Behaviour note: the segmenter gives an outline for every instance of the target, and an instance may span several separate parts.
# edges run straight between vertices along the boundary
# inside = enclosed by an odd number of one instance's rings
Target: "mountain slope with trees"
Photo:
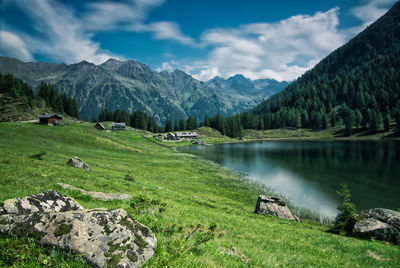
[[[59,113],[68,115],[75,118],[79,118],[79,109],[76,100],[71,98],[64,93],[60,95],[56,92],[54,86],[42,82],[39,87],[38,95],[35,94],[31,86],[10,74],[4,75],[0,74],[0,121],[8,121],[29,120],[36,119],[40,113],[53,111]]]
[[[251,110],[231,117],[224,117],[221,113],[206,119],[200,125],[205,126],[210,126],[231,137],[243,137],[243,129],[254,129],[258,130],[275,129],[288,127],[299,128],[308,128],[316,130],[326,129],[338,125],[345,126],[343,134],[350,137],[356,130],[368,134],[373,134],[381,131],[388,132],[393,124],[397,122],[397,128],[400,129],[400,2],[397,2],[386,14],[346,44],[334,51],[314,67],[298,79],[290,84],[286,89],[272,96]]]
[[[387,129],[394,118],[399,124],[400,116],[400,5],[398,1],[390,11],[346,44],[333,52],[296,81],[289,85],[287,89],[273,96],[254,108],[252,112],[261,117],[265,128],[300,127],[319,129],[342,122],[346,124],[346,134],[351,136],[353,127],[369,128],[373,131],[377,131],[383,127]]]

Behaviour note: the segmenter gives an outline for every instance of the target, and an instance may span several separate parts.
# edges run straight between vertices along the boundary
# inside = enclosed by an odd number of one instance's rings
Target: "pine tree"
[[[387,114],[384,119],[384,129],[387,133],[390,129],[390,123],[391,119],[389,114]]]
[[[165,132],[169,132],[173,131],[172,120],[169,118],[168,118],[165,124],[164,132],[165,130]]]

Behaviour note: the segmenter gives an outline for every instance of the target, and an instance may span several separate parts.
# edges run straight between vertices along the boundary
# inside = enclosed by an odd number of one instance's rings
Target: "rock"
[[[68,165],[78,168],[82,168],[86,170],[90,171],[91,169],[86,163],[79,158],[75,156],[75,157],[72,158],[67,162],[67,166]]]
[[[88,195],[94,198],[99,199],[104,201],[115,200],[129,201],[131,199],[131,195],[130,194],[116,193],[106,193],[100,192],[88,191],[68,184],[60,183],[56,183],[59,185],[63,188],[65,189],[69,189],[79,191],[83,194]]]
[[[157,240],[148,228],[135,220],[122,209],[111,210],[103,209],[84,209],[73,199],[61,195],[54,191],[49,191],[37,195],[7,200],[0,207],[0,233],[13,233],[17,235],[28,235],[36,238],[40,244],[55,246],[84,256],[89,262],[98,267],[139,267],[153,256],[156,246]]]
[[[254,212],[258,214],[270,214],[268,215],[278,216],[279,218],[296,221],[301,222],[299,218],[292,214],[292,213],[286,204],[284,200],[278,197],[271,197],[260,195],[258,198],[255,210]]]
[[[368,239],[373,238],[394,243],[400,245],[400,213],[392,210],[381,208],[375,208],[369,210],[363,211],[358,215],[356,215],[356,222],[353,228],[353,233],[357,236]]]
[[[89,262],[99,267],[104,267],[116,265],[123,267],[139,267],[152,257],[154,253],[156,245],[156,239],[150,230],[145,226],[141,224],[128,215],[126,211],[121,209],[114,210],[98,209],[92,209],[88,210],[82,210],[62,212],[45,212],[20,215],[10,214],[0,215],[0,233],[8,233],[25,234],[33,236],[38,239],[40,244],[56,246],[65,250],[70,250],[75,253],[83,255]]]
[[[60,195],[58,192],[52,190],[45,192],[39,194],[20,198],[12,199],[7,200],[0,204],[0,214],[27,214],[37,212],[61,212],[79,210],[83,209],[81,205],[71,198]]]
[[[222,251],[221,249],[222,254],[231,256],[239,258],[241,262],[248,264],[251,263],[251,260],[243,253],[238,250],[234,247],[230,247],[232,248],[229,250],[223,247],[222,246]]]

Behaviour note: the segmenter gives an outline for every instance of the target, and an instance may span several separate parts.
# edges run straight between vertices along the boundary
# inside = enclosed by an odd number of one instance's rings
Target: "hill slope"
[[[113,111],[118,108],[130,112],[138,109],[147,113],[152,116],[159,122],[163,122],[169,117],[177,119],[193,116],[200,120],[204,118],[206,114],[212,115],[218,112],[224,115],[228,115],[250,109],[269,96],[287,86],[286,82],[279,83],[273,80],[259,80],[253,81],[246,79],[247,83],[245,87],[238,84],[234,90],[227,90],[210,82],[204,83],[179,70],[170,73],[164,71],[159,73],[151,70],[148,66],[132,60],[122,61],[111,59],[100,65],[95,65],[85,61],[72,65],[48,63],[25,63],[15,59],[0,57],[0,73],[10,73],[36,88],[42,81],[54,84],[58,92],[65,92],[72,98],[76,98],[80,107],[81,118],[89,120],[98,115],[104,108]],[[222,83],[229,84],[229,80],[235,80],[234,76],[227,81],[222,78]]]
[[[266,128],[275,128],[288,126],[320,128],[325,127],[329,120],[333,125],[342,120],[349,125],[349,131],[355,126],[361,126],[378,130],[384,120],[390,123],[392,117],[400,117],[400,2],[397,2],[386,14],[346,44],[332,53],[296,81],[290,84],[287,89],[273,96],[254,108],[253,112],[264,118]]]
[[[140,222],[150,227],[158,240],[156,253],[146,267],[242,267],[248,265],[256,267],[284,267],[288,266],[309,267],[377,267],[381,266],[399,267],[400,247],[379,242],[339,236],[326,232],[329,226],[315,223],[305,220],[301,223],[287,221],[275,217],[253,214],[258,194],[267,193],[267,189],[257,186],[228,170],[190,155],[178,153],[173,149],[160,146],[143,138],[143,132],[128,131],[122,132],[101,132],[93,128],[93,124],[68,122],[65,126],[49,127],[32,123],[23,123],[17,128],[14,123],[0,123],[0,201],[38,193],[47,190],[54,189],[65,195],[71,196],[85,208],[105,207],[110,209],[123,208]],[[48,257],[30,240],[2,235],[0,239],[0,267],[34,267],[46,264],[55,267],[82,267],[77,261],[71,260],[64,265],[56,265],[63,256],[50,249]],[[58,182],[66,183],[91,191],[126,193],[132,194],[135,202],[111,201],[106,202],[94,199],[77,192],[60,188]],[[91,171],[69,167],[65,163],[73,156],[78,156],[90,165]],[[215,235],[208,243],[194,244],[207,237],[207,229]],[[42,161],[29,157],[42,151],[46,152]],[[245,257],[230,255],[231,247],[243,253]],[[136,180],[124,180],[128,173]],[[159,211],[161,203],[165,203],[165,209]],[[242,263],[249,258],[250,264]],[[189,233],[193,236],[186,240]]]

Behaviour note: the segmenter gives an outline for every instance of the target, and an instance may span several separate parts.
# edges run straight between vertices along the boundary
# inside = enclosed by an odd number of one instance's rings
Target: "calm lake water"
[[[339,188],[341,183],[346,183],[350,189],[353,201],[359,210],[377,207],[396,209],[400,207],[400,142],[395,141],[381,142],[356,142],[350,141],[318,142],[293,142],[269,141],[267,142],[259,142],[215,145],[211,146],[187,146],[179,149],[183,152],[195,154],[229,168],[246,174],[252,179],[270,186],[278,193],[282,194],[290,199],[297,205],[318,211],[328,216],[336,216],[339,202],[336,192]]]

